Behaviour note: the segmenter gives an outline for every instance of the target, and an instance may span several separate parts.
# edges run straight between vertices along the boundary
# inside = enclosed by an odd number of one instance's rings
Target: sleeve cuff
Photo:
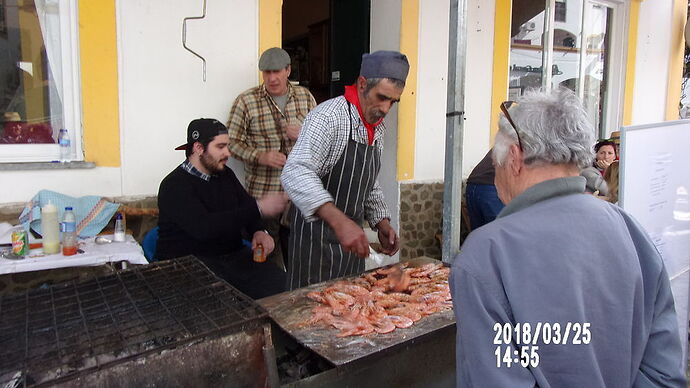
[[[252,150],[247,153],[247,160],[254,164],[259,164],[258,155],[259,157],[259,151],[255,149]]]
[[[377,230],[375,226],[384,219],[391,219],[391,217],[390,213],[387,208],[386,209],[382,209],[378,211],[373,214],[371,214],[366,217],[370,226],[372,230]]]
[[[320,218],[316,215],[317,210],[323,205],[329,202],[335,202],[331,195],[326,192],[326,194],[321,196],[313,201],[309,203],[308,207],[301,209],[303,217],[306,222],[314,222]]]

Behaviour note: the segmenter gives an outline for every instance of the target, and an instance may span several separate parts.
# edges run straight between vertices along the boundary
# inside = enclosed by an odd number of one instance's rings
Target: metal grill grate
[[[148,353],[177,346],[211,334],[235,332],[261,322],[268,314],[253,301],[213,275],[203,264],[192,256],[171,261],[166,261],[78,283],[74,282],[31,291],[0,297],[0,387],[8,382],[34,384],[60,379],[111,363],[124,361]]]

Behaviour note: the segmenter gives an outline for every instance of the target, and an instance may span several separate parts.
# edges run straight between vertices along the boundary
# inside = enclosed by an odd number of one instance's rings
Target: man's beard
[[[219,164],[222,160],[214,160],[210,154],[206,153],[201,155],[200,162],[204,168],[212,174],[214,173],[218,173],[222,172],[225,164],[224,162],[220,167]]]
[[[387,115],[381,111],[377,110],[374,110],[374,111],[370,113],[372,121],[369,123],[373,124],[377,123],[377,122],[382,119]]]

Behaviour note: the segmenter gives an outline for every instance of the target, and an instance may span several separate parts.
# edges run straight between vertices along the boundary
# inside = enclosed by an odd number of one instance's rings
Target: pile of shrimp
[[[441,264],[430,263],[416,268],[407,268],[405,264],[381,268],[357,278],[337,282],[322,291],[312,291],[307,294],[308,298],[320,304],[312,309],[312,317],[305,323],[311,325],[320,323],[332,326],[341,331],[336,336],[343,337],[377,333],[381,334],[391,332],[398,328],[408,328],[424,316],[451,309],[452,304],[448,281],[449,269]]]

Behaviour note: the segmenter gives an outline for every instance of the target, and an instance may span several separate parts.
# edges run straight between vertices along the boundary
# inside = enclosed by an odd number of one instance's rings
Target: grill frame
[[[0,296],[0,385],[19,379],[22,385],[27,385],[62,382],[115,365],[209,338],[214,338],[256,328],[268,322],[268,315],[264,309],[248,297],[215,276],[202,263],[192,256],[161,262],[79,282],[75,281],[15,294]]]

